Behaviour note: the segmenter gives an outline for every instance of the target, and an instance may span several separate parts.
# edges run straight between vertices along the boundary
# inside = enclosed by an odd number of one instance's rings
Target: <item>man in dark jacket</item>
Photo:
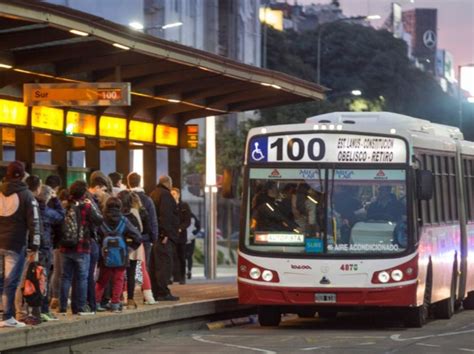
[[[157,242],[158,236],[158,223],[156,210],[153,201],[150,197],[146,195],[144,191],[140,186],[141,180],[141,176],[135,172],[131,172],[127,177],[127,181],[129,189],[137,194],[139,197],[143,207],[145,208],[148,214],[148,228],[144,226],[144,230],[149,229],[151,234],[143,234],[142,237],[144,245],[146,261],[149,272],[150,270],[150,265],[151,245]]]
[[[38,204],[31,192],[22,180],[25,174],[24,166],[20,161],[13,161],[8,166],[5,181],[0,188],[0,264],[2,268],[0,274],[0,293],[3,293],[2,299],[3,303],[3,319],[0,323],[0,327],[12,327],[17,328],[26,326],[23,322],[18,322],[13,316],[13,306],[16,292],[23,269],[26,251],[28,258],[33,260],[37,258],[37,253],[41,237]]]
[[[171,194],[172,182],[171,177],[164,175],[159,177],[159,183],[150,196],[155,205],[158,222],[159,226],[158,241],[153,244],[150,267],[152,290],[155,299],[165,301],[177,301],[180,297],[172,296],[168,284],[171,277],[172,268],[173,246],[171,242],[177,243],[178,239],[179,218],[176,201]]]

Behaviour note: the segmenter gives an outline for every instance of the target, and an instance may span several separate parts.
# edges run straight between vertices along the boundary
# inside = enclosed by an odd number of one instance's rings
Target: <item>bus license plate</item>
[[[332,293],[316,293],[315,296],[315,302],[318,303],[336,303],[336,294]]]

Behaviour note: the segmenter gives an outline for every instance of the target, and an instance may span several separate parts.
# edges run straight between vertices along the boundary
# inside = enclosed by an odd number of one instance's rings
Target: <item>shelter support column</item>
[[[180,148],[169,148],[168,151],[168,170],[169,175],[172,179],[173,185],[173,187],[180,188],[181,188],[181,152]]]
[[[67,169],[68,165],[67,160],[67,154],[69,146],[69,140],[66,136],[53,134],[51,137],[52,148],[51,157],[52,164],[57,165],[58,167],[58,173],[61,179],[64,186],[66,186],[67,182]]]
[[[31,173],[32,169],[32,165],[35,161],[35,150],[34,133],[31,128],[16,128],[15,143],[16,146],[15,159],[24,162],[27,173]]]
[[[128,141],[118,141],[117,140],[115,150],[116,148],[116,171],[120,173],[125,177],[127,176],[130,171],[130,152],[129,145]]]
[[[85,153],[86,167],[90,169],[90,172],[92,172],[100,169],[100,139],[93,137],[85,137]]]
[[[0,161],[3,161],[3,130],[1,126],[0,127]]]
[[[143,164],[144,168],[143,173],[144,174],[143,179],[143,186],[146,193],[150,193],[155,187],[157,183],[157,153],[155,145],[145,145],[143,148]]]
[[[217,192],[218,190],[216,180],[216,156],[215,133],[215,116],[208,116],[206,119],[206,170],[205,197],[206,225],[205,248],[205,277],[208,279],[216,279],[217,271],[217,237],[216,233],[217,229]]]

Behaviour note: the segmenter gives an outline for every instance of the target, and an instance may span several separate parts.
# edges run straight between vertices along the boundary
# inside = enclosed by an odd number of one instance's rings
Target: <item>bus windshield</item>
[[[408,248],[406,194],[406,171],[401,169],[320,169],[282,168],[251,168],[249,181],[247,223],[245,247],[256,252],[316,255],[334,255],[365,254],[372,255],[400,253]]]

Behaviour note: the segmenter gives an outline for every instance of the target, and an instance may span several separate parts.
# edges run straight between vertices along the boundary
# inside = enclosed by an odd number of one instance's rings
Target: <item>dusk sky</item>
[[[402,6],[402,10],[406,10],[414,8],[434,8],[438,9],[438,48],[448,50],[454,57],[457,73],[457,65],[462,65],[474,63],[474,0],[398,0],[397,2]],[[344,14],[348,16],[369,15],[377,14],[382,16],[382,20],[372,21],[373,27],[379,27],[390,14],[391,3],[395,0],[339,0]],[[330,0],[297,0],[298,4],[325,3],[330,3]]]

